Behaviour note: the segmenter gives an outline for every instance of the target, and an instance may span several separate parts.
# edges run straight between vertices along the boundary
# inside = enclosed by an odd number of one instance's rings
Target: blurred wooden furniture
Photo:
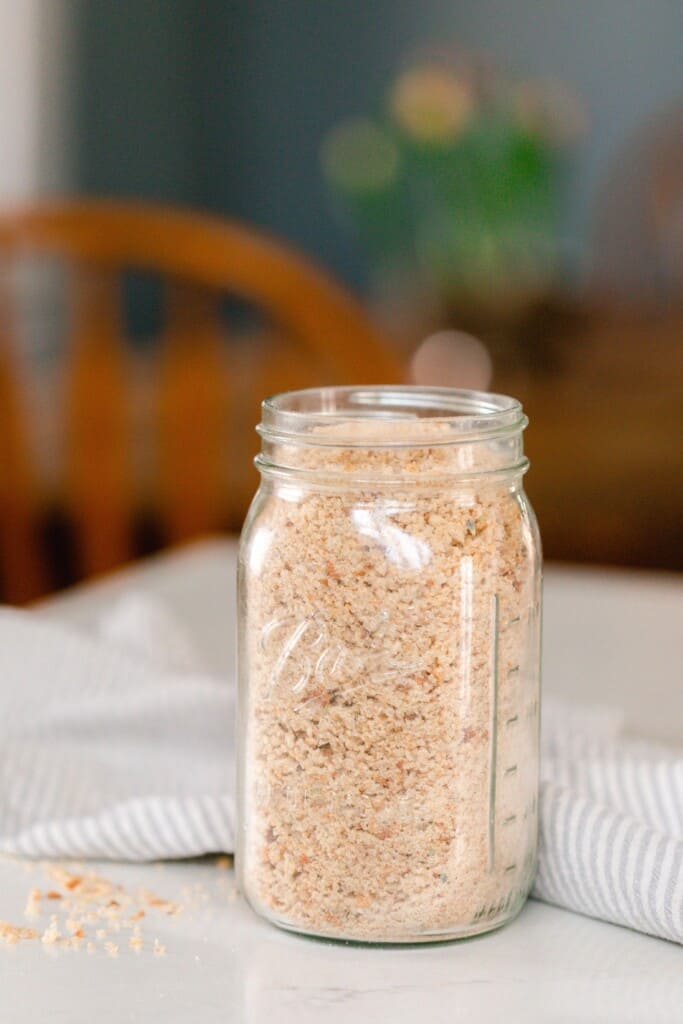
[[[683,306],[683,104],[679,100],[647,119],[616,155],[609,168],[599,193],[595,211],[588,287],[594,295],[626,306],[681,310]]]
[[[358,304],[326,275],[283,244],[246,227],[217,218],[159,206],[102,201],[60,203],[0,215],[0,254],[4,271],[0,308],[0,566],[4,600],[23,601],[49,588],[39,550],[40,516],[50,502],[66,510],[75,528],[79,576],[101,572],[129,558],[136,508],[141,504],[158,514],[166,539],[177,540],[227,525],[238,525],[254,483],[249,456],[259,400],[272,390],[330,382],[372,383],[402,379],[400,363]],[[47,494],[31,453],[28,411],[16,371],[17,337],[10,278],[13,265],[41,253],[59,258],[67,266],[69,344],[62,388],[64,444],[56,485]],[[123,272],[133,268],[163,277],[166,312],[155,373],[146,385],[148,439],[141,445],[131,389],[132,355],[125,338],[121,301]],[[221,305],[227,297],[245,301],[264,316],[266,325],[246,345],[231,345]]]
[[[530,421],[524,442],[532,466],[525,483],[539,519],[547,556],[566,560],[617,564],[683,571],[683,315],[638,315],[594,310],[562,337],[557,368],[543,372],[507,372],[494,377],[494,389],[516,395],[522,400]]]

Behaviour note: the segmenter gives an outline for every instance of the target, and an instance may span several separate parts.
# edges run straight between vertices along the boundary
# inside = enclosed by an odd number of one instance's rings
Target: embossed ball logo
[[[392,683],[406,686],[415,681],[419,682],[426,671],[425,663],[394,649],[394,645],[386,642],[391,626],[389,612],[383,611],[362,623],[365,642],[361,645],[351,645],[340,642],[322,617],[310,615],[300,620],[292,615],[271,619],[262,629],[259,641],[260,652],[272,666],[268,681],[267,697],[281,699],[287,692],[294,700],[294,709],[298,711],[335,704],[347,705],[381,685]]]

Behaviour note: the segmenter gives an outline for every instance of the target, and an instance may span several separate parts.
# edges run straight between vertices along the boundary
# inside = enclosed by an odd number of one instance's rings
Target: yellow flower
[[[390,109],[394,119],[405,132],[421,142],[442,143],[453,141],[461,132],[471,117],[474,105],[473,95],[467,83],[446,68],[425,65],[408,70],[397,79],[390,98]]]

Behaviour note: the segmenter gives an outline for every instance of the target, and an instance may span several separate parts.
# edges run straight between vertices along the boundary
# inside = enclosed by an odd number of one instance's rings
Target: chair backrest
[[[81,575],[107,570],[129,557],[136,510],[152,508],[170,542],[240,521],[253,483],[249,456],[259,398],[274,390],[317,383],[398,381],[403,376],[401,361],[356,301],[326,275],[285,245],[249,228],[211,216],[157,206],[103,200],[55,204],[0,215],[0,260],[5,271],[36,255],[56,256],[67,265],[69,343],[62,375],[63,452],[51,493],[47,493],[29,442],[29,415],[17,372],[18,332],[8,273],[0,297],[0,565],[6,598],[19,602],[48,588],[39,549],[40,516],[49,501],[65,509],[74,529]],[[136,356],[125,338],[122,307],[122,276],[130,269],[154,273],[163,279],[165,318],[151,373],[135,376]],[[242,300],[265,315],[269,326],[230,344],[230,329],[221,313],[226,297]],[[143,395],[149,438],[140,445],[137,395]]]

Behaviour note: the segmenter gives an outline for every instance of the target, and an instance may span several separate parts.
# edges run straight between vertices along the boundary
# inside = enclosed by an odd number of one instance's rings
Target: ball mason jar
[[[523,454],[522,433],[527,421],[518,401],[504,396],[450,389],[398,387],[312,389],[278,395],[263,402],[259,467],[262,479],[243,530],[239,558],[238,875],[243,893],[257,912],[283,928],[315,936],[363,942],[401,943],[444,940],[486,932],[513,918],[522,907],[534,878],[537,836],[541,556],[536,520],[521,485],[528,463]]]

